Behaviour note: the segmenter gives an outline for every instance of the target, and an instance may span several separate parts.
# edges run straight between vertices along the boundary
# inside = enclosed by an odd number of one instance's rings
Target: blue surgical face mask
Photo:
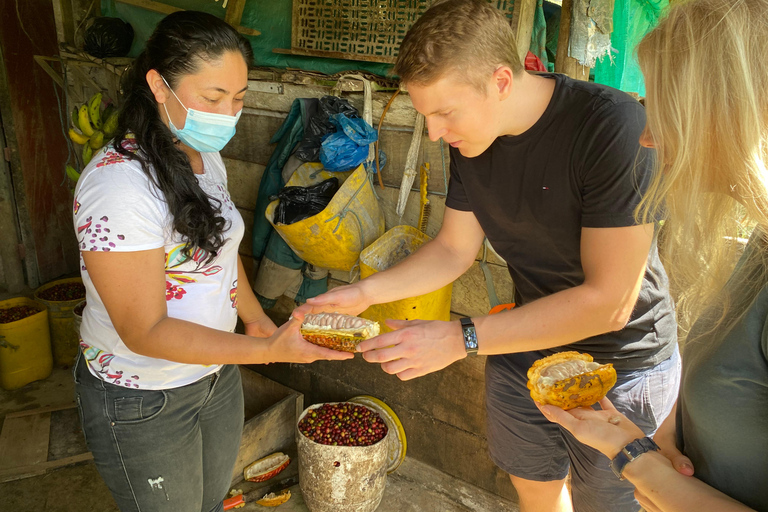
[[[236,125],[241,115],[242,109],[234,116],[205,112],[186,108],[165,79],[160,76],[187,113],[184,128],[180,129],[175,127],[168,113],[167,107],[163,103],[168,119],[171,132],[186,145],[200,152],[220,152],[236,133]]]

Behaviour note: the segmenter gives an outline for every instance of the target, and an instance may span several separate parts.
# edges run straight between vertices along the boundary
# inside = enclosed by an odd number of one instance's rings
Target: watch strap
[[[621,480],[624,480],[623,471],[627,464],[633,461],[641,455],[649,451],[656,451],[660,449],[658,445],[649,437],[645,437],[636,440],[626,445],[610,462],[610,466],[615,475]]]
[[[460,318],[465,349],[468,355],[476,355],[478,350],[477,333],[472,319],[467,317]]]

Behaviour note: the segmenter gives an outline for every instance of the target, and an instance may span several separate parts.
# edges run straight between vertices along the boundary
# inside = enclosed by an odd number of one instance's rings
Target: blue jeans
[[[572,499],[575,512],[636,512],[641,507],[634,497],[634,486],[627,481],[620,481],[609,468],[609,459],[599,452],[579,442],[559,425],[549,422],[537,409],[526,386],[528,368],[543,355],[537,352],[528,352],[500,357],[490,356],[486,364],[486,394],[487,428],[490,455],[495,464],[507,473],[524,479],[544,482],[566,478],[570,467]],[[649,369],[622,372],[617,370],[617,383],[607,395],[617,409],[624,414],[651,437],[669,413],[677,398],[680,380],[681,362],[677,348],[670,358]]]
[[[234,365],[224,366],[218,372],[183,387],[164,390],[131,389],[105,382],[91,375],[80,354],[74,368],[76,399],[87,444],[92,453],[98,470],[122,512],[211,512],[224,510],[222,502],[228,492],[241,438],[244,416],[243,396],[239,368]]]

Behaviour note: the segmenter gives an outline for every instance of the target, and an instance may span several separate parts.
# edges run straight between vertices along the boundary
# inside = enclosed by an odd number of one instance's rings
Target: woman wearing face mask
[[[221,511],[238,450],[243,422],[243,395],[237,363],[310,362],[319,359],[346,359],[353,356],[306,343],[299,333],[299,320],[292,319],[278,330],[261,309],[251,289],[237,252],[245,226],[227,191],[227,175],[219,152],[231,138],[242,110],[252,52],[248,42],[222,20],[203,13],[187,11],[172,14],[162,20],[125,77],[117,137],[86,166],[75,191],[74,218],[87,296],[81,331],[81,353],[75,365],[76,394],[86,438],[98,469],[122,511]],[[238,315],[245,325],[245,335],[234,334]]]
[[[653,217],[664,211],[667,219],[662,231],[666,256],[665,266],[677,296],[678,319],[685,342],[682,379],[676,409],[660,427],[652,442],[607,400],[601,401],[601,411],[588,408],[564,411],[552,406],[539,406],[544,415],[611,459],[614,470],[635,485],[637,498],[647,511],[768,511],[768,241],[768,59],[768,0],[693,0],[672,6],[667,17],[638,46],[638,60],[646,80],[648,123],[641,144],[656,147],[659,161],[663,163],[641,205],[641,213]],[[757,225],[739,261],[734,240],[744,219]]]

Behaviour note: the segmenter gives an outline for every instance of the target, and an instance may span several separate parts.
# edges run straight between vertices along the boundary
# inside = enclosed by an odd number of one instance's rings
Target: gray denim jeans
[[[218,372],[186,386],[163,390],[131,389],[105,382],[91,375],[80,354],[74,368],[76,399],[87,444],[93,455],[97,468],[122,512],[217,512],[223,510],[222,502],[228,492],[241,438],[244,416],[243,395],[239,368],[233,365],[224,366]]]
[[[544,354],[537,352],[527,352],[500,357],[490,356],[486,364],[486,394],[487,428],[490,456],[496,465],[508,473],[527,480],[542,481],[562,480],[571,471],[571,493],[575,512],[637,512],[641,507],[634,497],[634,486],[627,481],[620,481],[609,468],[609,459],[599,452],[579,442],[568,432],[545,418],[536,407],[526,386],[528,368]],[[651,368],[632,371],[617,371],[617,383],[607,395],[617,409],[624,414],[651,437],[669,413],[677,398],[680,383],[681,361],[677,347],[671,357]]]

